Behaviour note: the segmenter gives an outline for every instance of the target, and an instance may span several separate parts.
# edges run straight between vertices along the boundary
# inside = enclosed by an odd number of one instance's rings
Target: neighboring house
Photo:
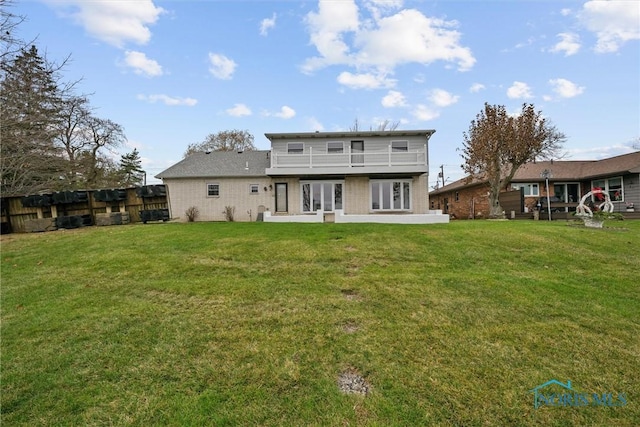
[[[549,197],[552,212],[574,212],[581,198],[593,188],[601,188],[608,192],[617,212],[627,212],[629,206],[634,206],[635,211],[640,210],[640,151],[601,160],[581,161],[548,161],[528,163],[519,168],[507,190],[521,190],[518,203],[505,205],[501,196],[501,203],[507,214],[512,210],[519,214],[532,212],[539,209],[546,211],[547,197],[545,171],[549,171]],[[429,193],[431,209],[439,209],[459,219],[486,217],[489,211],[488,200],[488,187],[486,181],[464,178]]]
[[[427,185],[428,181],[428,141],[435,130],[395,131],[283,133],[272,133],[264,135],[271,141],[271,151],[221,152],[199,153],[192,155],[157,175],[166,185],[172,217],[185,218],[184,211],[193,205],[200,210],[200,220],[208,221],[226,220],[224,213],[226,206],[235,208],[235,220],[247,221],[259,218],[273,222],[381,222],[418,223],[448,222],[449,216],[429,209]]]

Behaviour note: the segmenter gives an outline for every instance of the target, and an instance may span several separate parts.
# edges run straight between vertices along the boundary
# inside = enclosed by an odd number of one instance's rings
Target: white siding
[[[364,146],[365,152],[370,151],[387,151],[392,141],[404,140],[408,141],[408,151],[424,150],[427,139],[423,136],[415,137],[384,136],[386,137],[377,137],[361,138],[357,137],[351,138],[342,138],[310,139],[301,141],[295,140],[277,140],[272,142],[272,150],[279,153],[287,153],[287,146],[288,142],[304,142],[304,153],[308,155],[310,148],[316,153],[327,153],[327,141],[335,142],[340,141],[344,142],[344,147],[345,153],[348,153],[351,145],[351,141],[364,141]]]

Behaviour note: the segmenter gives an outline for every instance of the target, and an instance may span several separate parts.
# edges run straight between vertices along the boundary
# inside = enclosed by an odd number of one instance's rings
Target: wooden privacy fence
[[[112,189],[69,191],[5,198],[1,198],[1,207],[2,233],[15,232],[19,233],[74,228],[91,225],[113,225],[169,219],[165,185],[150,185],[121,189]]]

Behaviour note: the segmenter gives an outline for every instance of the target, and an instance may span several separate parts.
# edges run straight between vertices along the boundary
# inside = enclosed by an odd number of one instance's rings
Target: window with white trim
[[[327,153],[344,153],[344,142],[340,141],[331,141],[327,142]]]
[[[250,194],[258,194],[259,192],[259,185],[257,184],[250,184]]]
[[[343,209],[343,182],[321,181],[314,182],[301,182],[301,199],[302,211],[306,213],[315,212],[319,210],[327,212],[331,212],[337,209]]]
[[[392,152],[408,152],[408,141],[404,140],[398,140],[396,141],[391,141],[391,144]]]
[[[210,183],[212,184],[207,184],[207,196],[210,197],[219,197],[220,193],[220,185],[216,183]]]
[[[304,152],[304,143],[302,142],[289,142],[287,145],[287,153],[290,154],[303,154]]]
[[[513,183],[510,187],[514,190],[518,190],[521,188],[525,189],[524,190],[524,196],[527,197],[538,197],[539,195],[539,187],[537,183]]]
[[[592,189],[600,189],[608,193],[611,201],[624,201],[623,182],[623,177],[614,177],[612,178],[604,179],[600,180],[592,181]]]
[[[412,188],[410,180],[370,180],[371,209],[375,211],[384,210],[411,210],[411,200]]]

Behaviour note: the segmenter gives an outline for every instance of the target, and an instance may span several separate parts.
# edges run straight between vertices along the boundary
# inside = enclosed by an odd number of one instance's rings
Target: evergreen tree
[[[60,151],[54,144],[54,130],[60,117],[63,94],[59,87],[55,68],[40,56],[35,46],[21,50],[15,57],[2,59],[0,79],[0,123],[1,157],[0,173],[1,191],[4,196],[27,194],[54,188],[58,185],[65,162]]]
[[[145,171],[142,169],[140,156],[138,151],[135,148],[132,152],[124,154],[121,157],[119,168],[120,184],[128,187],[140,185],[144,182]]]

